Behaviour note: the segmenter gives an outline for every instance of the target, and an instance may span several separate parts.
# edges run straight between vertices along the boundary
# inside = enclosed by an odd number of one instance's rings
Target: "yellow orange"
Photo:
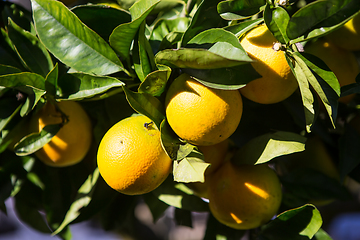
[[[68,120],[53,138],[39,150],[35,152],[36,156],[47,165],[57,167],[63,167],[73,165],[81,161],[87,153],[90,147],[92,140],[92,129],[91,122],[87,114],[80,104],[74,101],[62,101],[57,104],[58,108],[67,116]],[[64,119],[62,115],[52,103],[47,102],[42,109],[37,112],[31,120],[31,129],[36,132],[40,132],[46,125],[57,124],[62,123]]]
[[[186,74],[182,74],[171,84],[166,95],[166,115],[168,123],[177,135],[181,138],[195,145],[203,146],[216,144],[228,138],[236,129],[240,122],[243,107],[240,93],[236,90],[227,90],[213,89],[205,86],[193,78]]]
[[[242,38],[240,42],[244,49],[255,62],[251,64],[253,67],[262,77],[254,80],[249,83],[243,88],[240,89],[241,95],[255,102],[263,104],[270,104],[279,102],[284,100],[294,93],[298,87],[298,83],[291,70],[287,62],[283,51],[279,50],[277,51],[273,49],[273,45],[278,41],[275,38],[265,25],[261,25],[251,30]]]
[[[98,149],[97,160],[99,171],[101,175],[108,185],[114,189],[124,194],[131,195],[138,195],[150,192],[159,186],[167,177],[171,171],[172,161],[162,147],[160,136],[160,132],[152,121],[148,117],[141,115],[126,118],[120,121],[110,128],[103,137]]]
[[[275,172],[265,164],[257,165],[235,165],[230,160],[223,165],[213,174],[209,175],[208,180],[209,189],[208,190],[209,205],[211,212],[216,219],[223,224],[236,229],[250,229],[258,227],[269,221],[277,212],[280,206],[282,198],[281,184]]]

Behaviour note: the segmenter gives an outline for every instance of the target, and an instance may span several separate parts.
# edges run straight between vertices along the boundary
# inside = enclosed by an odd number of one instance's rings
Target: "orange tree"
[[[139,202],[146,202],[156,222],[170,205],[175,207],[176,224],[191,226],[191,212],[209,212],[204,239],[238,239],[248,231],[251,239],[331,239],[323,228],[321,209],[315,202],[332,202],[327,200],[349,200],[354,196],[347,184],[360,182],[360,136],[358,131],[359,77],[348,78],[349,85],[340,84],[336,76],[323,60],[306,51],[306,45],[337,32],[360,12],[360,2],[356,0],[225,0],[194,0],[172,1],[150,0],[129,1],[117,0],[108,5],[102,1],[76,1],[67,5],[55,0],[31,0],[31,11],[6,1],[1,1],[0,80],[0,210],[6,212],[5,200],[13,197],[19,218],[38,231],[57,235],[63,239],[71,239],[70,224],[97,218],[105,229],[124,230],[136,236],[134,209]],[[212,214],[207,199],[199,197],[189,186],[194,182],[205,182],[204,186],[218,199],[217,191],[204,173],[210,164],[201,152],[201,146],[194,145],[179,137],[167,122],[165,97],[170,84],[184,73],[208,89],[231,91],[250,88],[254,80],[254,90],[262,99],[272,92],[280,95],[281,101],[269,104],[260,103],[242,96],[241,119],[236,129],[229,138],[232,142],[230,158],[223,162],[232,174],[227,180],[236,191],[253,192],[250,199],[263,198],[260,202],[246,200],[248,194],[227,194],[217,202],[225,204],[234,224],[223,224]],[[113,125],[135,113],[146,115],[150,120],[143,127],[153,126],[160,131],[161,146],[172,160],[172,171],[164,182],[151,192],[130,196],[115,191],[105,183],[97,167],[97,149],[104,135]],[[80,135],[78,142],[91,140],[91,145],[82,161],[70,166],[50,166],[36,157],[45,145],[50,145],[58,132],[73,119],[58,107],[62,101],[78,102],[90,117],[92,134]],[[235,225],[243,222],[241,209],[253,209],[242,203],[266,206],[271,187],[266,187],[267,180],[249,173],[252,187],[245,190],[232,181],[247,179],[236,174],[247,170],[249,165],[269,165],[281,182],[281,203],[273,217],[269,216],[248,228]],[[298,163],[294,169],[288,170],[287,157],[306,150],[306,138],[320,138],[329,154],[318,154],[319,158],[330,155],[339,177],[335,180],[318,169],[309,169]],[[248,32],[262,24],[272,42],[262,40],[260,35],[245,38],[255,46],[276,52],[276,61],[268,54],[255,55],[244,50],[240,42]],[[28,125],[46,103],[52,104],[62,121],[54,122],[35,131]],[[296,79],[298,89],[286,89],[271,76],[282,79],[284,70],[288,79]],[[207,106],[202,103],[195,122],[212,123],[211,114],[206,114]],[[134,147],[135,157],[152,150],[142,145],[141,149]],[[337,100],[348,95],[353,96],[345,103]],[[80,121],[79,128],[72,127],[71,137],[84,124]],[[221,174],[213,176],[228,176],[220,166]],[[270,88],[264,79],[274,81]],[[252,186],[253,182],[261,182],[260,186]],[[233,208],[240,214],[231,213]],[[335,59],[341,56],[330,56]]]

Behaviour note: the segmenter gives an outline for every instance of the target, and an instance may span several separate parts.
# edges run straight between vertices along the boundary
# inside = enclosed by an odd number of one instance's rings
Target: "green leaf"
[[[290,39],[295,39],[299,38],[300,39],[293,42],[301,41],[312,38],[321,36],[337,28],[356,13],[360,10],[360,2],[356,0],[343,0],[345,1],[330,0],[326,1],[323,0],[310,3],[305,6],[292,15],[289,22],[287,30],[287,34]]]
[[[181,37],[186,30],[190,23],[190,19],[186,17],[177,17],[173,19],[161,19],[157,21],[154,25],[150,35],[150,43],[155,51],[153,52],[157,52],[161,49],[170,48],[174,44],[181,41]]]
[[[52,54],[65,64],[76,70],[91,74],[101,75],[105,75],[121,71],[125,71],[122,64],[112,49],[102,38],[80,21],[74,13],[73,13],[60,2],[52,0],[31,0],[34,20],[37,33],[42,42]]]
[[[89,74],[81,73],[72,73],[68,74],[64,74],[58,81],[59,92],[58,94],[60,99],[76,100],[80,100],[84,98],[88,98],[103,93],[112,88],[120,87],[124,85],[124,83],[113,77],[102,76],[98,76]]]
[[[157,98],[146,93],[140,93],[134,92],[128,89],[127,87],[123,86],[124,91],[126,95],[126,97],[130,105],[135,111],[148,117],[152,120],[153,120],[157,127],[160,129],[160,125],[163,120],[165,117],[165,110],[163,105]]]
[[[202,155],[200,154],[196,154],[193,152],[186,157],[179,161],[174,161],[173,170],[174,181],[179,182],[187,183],[192,182],[203,182],[205,181],[204,177],[204,173],[206,169],[210,166],[210,164],[205,162]]]
[[[318,232],[315,234],[316,240],[332,240],[332,239],[324,230],[320,228]]]
[[[32,133],[20,140],[20,141],[14,148],[15,153],[19,156],[25,156],[31,154],[35,152],[41,148],[46,144],[51,141],[52,137],[56,135],[57,132],[61,129],[62,125],[63,124],[51,124],[53,125],[48,125],[43,128],[40,133]]]
[[[228,59],[247,62],[254,62],[247,54],[241,45],[238,38],[230,32],[220,28],[213,28],[200,33],[193,38],[188,42],[188,45],[197,44],[197,45],[208,44],[213,44],[208,50],[211,52]]]
[[[293,53],[298,57],[302,59],[302,60],[314,74],[306,70],[309,82],[313,88],[317,93],[322,101],[326,109],[332,123],[335,128],[335,122],[337,114],[338,103],[338,99],[340,95],[340,85],[338,80],[334,73],[330,70],[322,60],[316,57],[309,54],[303,53]]]
[[[17,73],[6,75],[4,75],[0,76],[0,86],[11,88],[35,88],[43,90],[45,90],[45,79],[41,76],[37,74],[33,73],[25,72],[21,72],[23,73]]]
[[[184,34],[181,45],[185,46],[194,36],[203,31],[212,28],[220,28],[226,26],[227,22],[222,19],[218,13],[216,7],[219,1],[220,0],[202,0],[193,17],[191,21],[190,25]]]
[[[58,74],[59,70],[58,67],[58,63],[56,63],[55,67],[48,73],[45,79],[45,89],[47,93],[47,95],[53,96],[53,98],[56,94],[56,93],[58,86],[57,82],[58,80]]]
[[[265,4],[266,4],[266,0],[254,0],[250,1],[244,0],[226,0],[228,1],[223,1],[218,4],[217,7],[217,11],[219,12],[220,16],[226,20],[240,20],[251,17],[252,16],[260,12]]]
[[[24,65],[31,71],[35,73],[39,74],[45,77],[53,67],[53,63],[50,55],[44,46],[37,37],[21,28],[14,22],[10,19],[9,20],[8,31],[9,37],[14,45],[15,48]]]
[[[25,102],[22,107],[20,112],[20,116],[23,117],[32,111],[36,105],[45,94],[47,92],[40,89],[32,88],[27,88],[17,87],[19,90],[24,92],[27,93],[27,97]]]
[[[215,53],[210,52],[209,50],[197,48],[182,48],[180,49],[166,49],[157,53],[155,57],[156,63],[166,65],[173,68],[182,68],[205,69],[211,69],[232,67],[247,63],[247,62],[242,60],[236,59],[226,58],[219,55]],[[228,46],[228,44],[224,44]]]
[[[290,154],[296,152],[300,152],[305,150],[305,146],[306,138],[298,134],[290,132],[279,131],[272,133],[268,133],[252,139],[239,149],[235,156],[239,156],[237,164],[250,164],[252,165],[265,163],[277,157],[284,155]]]
[[[351,195],[344,185],[337,179],[333,178],[318,170],[313,169],[308,167],[300,167],[293,170],[281,177],[281,181],[285,190],[284,202],[286,203],[286,195],[290,194],[302,203],[313,202],[315,203],[320,201],[334,200],[334,199],[346,201],[352,199]]]
[[[9,39],[7,32],[2,28],[0,28],[1,33],[0,36],[0,64],[5,65],[9,65],[15,67],[19,69],[24,69],[24,68],[20,62],[20,60],[18,56],[13,48],[13,46],[10,40]]]
[[[90,202],[92,198],[92,195],[94,191],[94,187],[99,177],[99,172],[98,168],[96,168],[93,173],[94,174],[89,175],[85,182],[83,184],[79,189],[77,193],[77,195],[75,199],[67,212],[63,221],[60,225],[52,234],[53,236],[59,233],[60,232],[80,215],[81,211],[80,210],[85,207],[87,207]]]
[[[14,97],[14,99],[8,98],[0,98],[0,132],[3,130],[16,115],[20,110],[22,106],[18,103]]]
[[[6,65],[1,65],[0,63],[0,75],[5,75],[17,73],[21,73],[21,70],[15,67]]]
[[[283,44],[287,44],[290,40],[287,35],[286,31],[290,17],[286,10],[284,8],[280,7],[271,7],[268,3],[267,5],[264,12],[264,19],[267,26],[274,36],[279,42]]]
[[[78,5],[71,9],[72,12],[77,15],[82,22],[101,36],[104,40],[108,40],[112,32],[115,28],[121,24],[126,23],[131,21],[131,15],[126,11],[110,7],[103,5],[87,4],[89,5]],[[101,19],[101,21],[98,20]]]
[[[198,69],[186,68],[181,70],[186,73],[187,73],[206,86],[217,89],[232,90],[240,89],[241,88],[251,81],[261,77],[261,75],[253,68],[251,64],[243,64],[238,66],[232,67],[212,69]],[[241,75],[241,78],[237,77]]]
[[[280,214],[273,220],[269,223],[263,226],[261,230],[260,235],[269,240],[286,240],[290,239],[295,240],[299,240],[312,239],[312,238],[320,228],[322,224],[322,219],[319,211],[312,205],[308,204],[297,208],[288,210]]]
[[[137,75],[141,82],[143,82],[146,76],[155,68],[154,57],[153,53],[148,41],[145,36],[145,22],[143,22],[140,26],[137,36],[134,40],[134,45],[132,55],[134,68]]]
[[[174,182],[172,178],[168,177],[158,188],[151,192],[153,194],[160,200],[171,206],[178,208],[192,211],[201,212],[208,211],[208,204],[200,199],[198,196],[190,195],[181,190],[182,183],[178,183]]]
[[[237,38],[241,37],[242,35],[250,30],[264,21],[264,19],[260,18],[259,19],[249,20],[243,21],[239,23],[224,27],[224,29],[228,31],[233,33]]]
[[[171,68],[168,67],[164,65],[159,65],[157,66],[159,70],[154,71],[147,75],[143,82],[140,85],[138,91],[141,93],[147,93],[153,96],[160,96],[164,91],[166,87],[166,84],[171,74]]]
[[[307,133],[311,131],[311,127],[315,119],[315,111],[313,106],[314,98],[314,97],[310,89],[309,82],[308,78],[315,78],[311,72],[308,68],[306,64],[301,58],[296,55],[293,55],[293,56],[295,60],[294,66],[291,59],[286,55],[285,55],[288,63],[292,70],[298,82],[301,94],[303,105],[304,107],[305,121]]]
[[[132,42],[140,26],[152,10],[160,0],[140,0],[130,8],[132,18],[132,22],[122,24],[115,28],[109,39],[111,45],[120,56],[125,59],[128,59],[130,55],[130,50]]]
[[[8,4],[3,4],[6,6],[2,6],[2,11],[1,13],[3,21],[6,25],[9,18],[13,20],[16,24],[27,31],[29,31],[33,30],[31,14],[28,9],[25,8],[18,4],[13,4],[15,3],[8,2]]]

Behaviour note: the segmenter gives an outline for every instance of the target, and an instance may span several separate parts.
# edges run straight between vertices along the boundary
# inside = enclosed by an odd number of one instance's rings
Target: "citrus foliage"
[[[310,201],[329,199],[345,200],[351,198],[349,190],[342,184],[347,177],[360,183],[360,138],[357,120],[360,88],[356,70],[348,83],[342,83],[338,72],[324,59],[304,50],[343,29],[343,25],[360,13],[360,2],[356,0],[293,0],[289,1],[263,0],[248,1],[242,0],[189,0],[177,1],[147,0],[131,1],[117,0],[108,5],[101,1],[78,1],[75,6],[67,2],[68,6],[56,0],[31,0],[31,11],[5,1],[1,1],[0,79],[0,210],[6,212],[4,201],[10,197],[15,199],[17,212],[22,220],[39,231],[56,234],[65,239],[71,239],[69,224],[99,217],[107,229],[116,228],[107,218],[116,216],[114,222],[120,223],[120,230],[132,217],[135,205],[140,200],[145,200],[156,221],[170,205],[176,207],[176,220],[187,219],[189,212],[211,212],[204,235],[205,239],[231,239],[242,236],[248,230],[259,239],[329,239],[321,228],[322,222],[320,211]],[[239,100],[242,105],[232,121],[234,126],[227,133],[232,143],[230,159],[224,154],[224,164],[211,174],[205,174],[211,163],[202,147],[188,139],[183,139],[168,120],[166,96],[171,85],[180,75],[190,76],[195,85],[217,92],[236,92],[236,96],[267,73],[256,67],[257,61],[242,43],[247,33],[261,25],[277,44],[266,49],[281,55],[281,64],[296,82],[297,86],[285,90],[280,87],[273,89],[284,96],[279,101],[259,102],[247,98],[246,94]],[[97,154],[100,143],[109,128],[136,112],[147,117],[160,137],[161,148],[172,160],[173,171],[161,185],[148,193],[130,196],[115,191],[106,184],[97,167]],[[200,182],[211,190],[208,198],[215,198],[214,187],[217,183],[212,176],[225,175],[223,165],[232,170],[233,179],[238,179],[235,169],[257,168],[258,163],[275,167],[284,191],[276,194],[274,208],[262,220],[237,230],[223,225],[214,207],[190,188],[191,184]],[[58,169],[44,164],[36,153],[54,140],[57,133],[73,122],[71,117],[65,121],[50,123],[40,130],[28,132],[29,123],[49,102],[59,107],[65,102],[77,102],[86,110],[92,124],[92,136],[86,136],[86,141],[91,141],[91,147],[79,163]],[[306,138],[319,137],[333,158],[340,181],[332,178],[320,171],[284,169],[286,158],[306,149]],[[182,131],[195,133],[191,126],[195,123],[212,123],[216,114],[206,114],[206,104],[194,109],[195,117],[180,125]],[[134,143],[134,157],[140,159],[146,146]],[[232,190],[228,190],[222,199],[216,201],[225,202],[232,197]],[[187,114],[188,107],[177,112],[176,121]],[[229,207],[241,208],[242,196],[238,201],[229,203]],[[270,203],[264,197],[254,211]],[[212,106],[219,116],[225,111],[216,104]],[[354,96],[347,102],[338,101],[349,95]],[[279,181],[272,171],[270,182]],[[219,142],[210,134],[212,143]],[[240,217],[233,213],[236,222]],[[337,59],[337,55],[326,57]],[[77,123],[81,127],[86,123]]]

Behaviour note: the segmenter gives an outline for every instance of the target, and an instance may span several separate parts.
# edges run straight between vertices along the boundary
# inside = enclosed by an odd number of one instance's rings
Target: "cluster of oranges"
[[[270,104],[280,102],[287,98],[297,90],[298,84],[286,60],[284,51],[273,47],[276,40],[264,24],[249,31],[240,41],[243,47],[253,60],[252,66],[262,77],[255,80],[238,90],[213,89],[204,85],[188,74],[182,74],[172,81],[166,93],[165,104],[167,121],[174,132],[183,140],[193,145],[203,153],[205,162],[210,163],[210,167],[204,172],[206,182],[189,184],[196,194],[209,200],[209,206],[214,217],[224,224],[237,229],[248,229],[255,228],[267,222],[277,213],[282,197],[281,185],[276,173],[266,164],[253,165],[239,164],[232,150],[232,142],[229,138],[239,126],[243,112],[243,97],[262,104]],[[112,126],[103,137],[98,149],[97,162],[101,175],[110,187],[124,194],[133,195],[145,194],[157,188],[171,174],[173,161],[166,152],[161,140],[161,134],[157,126],[148,117],[141,115],[133,115]],[[70,166],[82,160],[90,148],[92,131],[90,119],[77,102],[63,101],[55,105],[48,103],[35,116],[31,124],[36,127],[36,131],[40,131],[46,125],[64,123],[64,114],[68,118],[63,127],[52,140],[36,153],[39,159],[51,166]],[[324,60],[338,78],[341,86],[354,82],[359,70],[356,59],[351,51],[335,46],[349,46],[350,44],[339,43],[338,34],[335,33],[306,46],[306,50]],[[358,34],[360,15],[339,30]],[[354,50],[360,50],[359,40],[356,43],[359,47]]]

